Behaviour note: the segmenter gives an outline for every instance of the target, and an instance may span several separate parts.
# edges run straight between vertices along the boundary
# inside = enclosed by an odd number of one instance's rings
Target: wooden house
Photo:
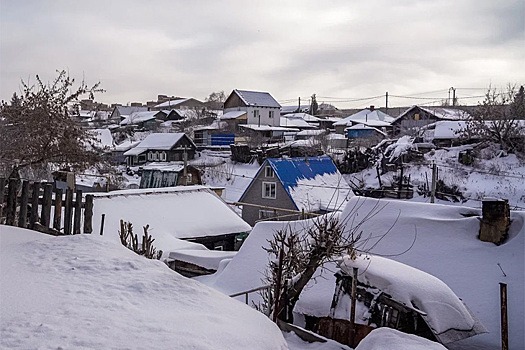
[[[319,157],[277,158],[267,158],[239,200],[243,205],[242,218],[251,225],[263,220],[295,220],[333,211],[341,210],[348,199],[353,196],[353,192],[337,169],[331,158],[324,156]]]
[[[193,159],[197,148],[195,144],[188,136],[183,133],[153,133],[149,135],[135,147],[125,152],[126,160],[128,166],[133,166],[142,165],[148,162],[163,162],[182,161],[185,159]]]
[[[162,111],[142,111],[138,112],[134,112],[130,115],[125,117],[120,121],[119,126],[132,126],[138,129],[150,130],[154,130],[162,120],[166,119],[166,113]]]
[[[426,125],[440,121],[456,121],[467,120],[470,115],[464,110],[456,108],[434,107],[423,107],[414,105],[401,114],[391,122],[393,135],[398,135],[402,133],[412,133],[414,134],[421,130]]]
[[[362,254],[356,257],[344,256],[340,263],[340,270],[336,274],[336,286],[329,316],[322,318],[306,316],[306,328],[345,344],[354,347],[373,329],[381,327],[389,327],[406,333],[413,334],[441,343],[446,344],[470,337],[487,331],[452,290],[441,280],[427,273],[404,264],[382,257]],[[355,295],[352,295],[353,283],[355,283]],[[357,277],[357,281],[353,281],[354,272]],[[351,312],[352,308],[356,310],[353,316]]]
[[[149,111],[149,108],[144,106],[115,106],[112,111],[108,119],[114,123],[118,124],[125,118],[136,112],[144,112]]]
[[[185,166],[183,162],[168,162],[166,163],[156,162],[154,163],[149,163],[143,167],[140,184],[139,188],[155,188],[168,187],[192,185],[201,185],[202,183],[200,171],[196,168],[190,165]]]
[[[370,108],[367,108],[360,111],[333,123],[336,133],[342,134],[346,134],[346,129],[353,126],[360,124],[366,126],[379,129],[383,132],[391,128],[391,124],[394,120],[394,118],[383,112],[379,110],[374,108],[374,106],[370,106]]]
[[[193,98],[177,98],[173,99],[167,99],[169,100],[158,104],[151,108],[151,110],[161,110],[188,109],[201,110],[206,108],[204,103]]]
[[[265,125],[280,127],[280,104],[267,92],[260,92],[234,89],[224,103],[224,114],[233,111],[242,111],[246,113],[247,124],[251,124],[260,126]]]

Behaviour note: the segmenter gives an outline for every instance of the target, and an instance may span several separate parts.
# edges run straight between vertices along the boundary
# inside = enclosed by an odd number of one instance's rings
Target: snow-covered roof
[[[170,100],[156,105],[153,107],[157,109],[159,108],[161,109],[167,107],[175,106],[185,102],[189,100],[189,98],[184,98],[180,99]]]
[[[148,107],[144,106],[116,106],[115,108],[121,116],[128,116],[135,112],[137,112],[148,111]]]
[[[156,170],[170,172],[179,172],[183,170],[184,168],[184,163],[182,162],[152,162],[145,165],[143,166],[143,170]]]
[[[139,143],[140,145],[140,141],[133,141],[128,139],[117,145],[115,145],[113,150],[119,152],[124,152],[130,150],[130,149],[136,147]]]
[[[199,249],[195,250],[186,249],[174,251],[169,254],[169,259],[179,260],[190,263],[208,269],[217,270],[222,262],[227,259],[231,259],[235,256],[237,252],[231,251],[223,251],[215,250]]]
[[[384,113],[379,110],[375,109],[372,111],[369,109],[365,109],[358,112],[334,123],[334,126],[348,126],[354,123],[359,123],[372,126],[389,126],[394,120],[394,118],[385,113]]]
[[[146,149],[165,150],[170,150],[178,141],[186,135],[183,133],[151,133],[143,140],[140,143],[137,147]]]
[[[450,120],[454,121],[459,120],[466,120],[470,118],[470,114],[464,110],[455,108],[441,107],[422,107],[417,105],[413,105],[406,110],[398,116],[395,120],[396,121],[402,118],[413,109],[418,108],[430,114],[435,116],[437,119]]]
[[[248,107],[249,106],[267,107],[274,108],[281,108],[280,104],[267,92],[262,92],[242,90],[235,89],[234,91]]]
[[[222,235],[249,231],[251,227],[226,205],[224,201],[208,188],[203,186],[178,186],[169,188],[144,189],[126,190],[95,194],[94,217],[99,217],[102,213],[106,214],[105,232],[118,238],[119,221],[122,219],[132,223],[137,229],[149,223],[153,237],[157,234],[170,235],[175,238],[190,238]]]
[[[354,195],[350,187],[339,172],[331,159],[326,156],[317,157],[277,158],[268,158],[261,168],[262,170],[266,164],[270,165],[281,182],[286,191],[299,210],[303,209],[309,212],[313,212],[321,210],[342,210],[348,199]]]
[[[108,149],[112,147],[113,147],[114,142],[113,137],[110,130],[106,128],[107,129],[97,129],[89,130],[89,133],[93,135],[96,139],[95,146]]]
[[[370,287],[388,295],[391,299],[410,309],[415,309],[423,312],[422,316],[433,332],[438,338],[448,331],[469,332],[478,327],[477,322],[465,306],[452,290],[440,279],[425,272],[399,262],[386,258],[373,255],[363,254],[353,258],[347,255],[343,257],[339,265],[341,270],[351,277],[353,267],[358,268],[358,281],[364,285]],[[449,339],[445,336],[445,340]]]
[[[280,330],[268,317],[219,292],[172,271],[163,262],[139,256],[121,244],[115,232],[104,230],[104,236],[86,234],[56,237],[25,229],[0,225],[0,348],[13,350],[32,349],[188,349],[211,350],[219,349],[242,350],[249,349],[272,350],[284,350],[288,348]],[[142,228],[136,224],[135,228],[141,236]]]
[[[289,118],[298,118],[302,119],[307,122],[318,122],[324,120],[307,113],[286,113],[284,116],[284,117]]]
[[[165,113],[164,112],[158,111],[142,111],[140,112],[134,112],[130,115],[125,117],[120,123],[120,125],[128,125],[140,123],[152,120],[154,120],[157,114],[161,113]]]
[[[307,128],[314,128],[316,127],[309,124],[304,120],[300,118],[289,118],[286,116],[281,116],[280,119],[280,126],[283,127]]]
[[[225,113],[219,118],[222,120],[236,119],[242,116],[247,114],[247,112],[245,111],[230,111]]]
[[[302,112],[306,113],[309,111],[310,107],[309,105],[304,105],[304,104],[300,106],[299,105],[295,105],[281,106],[281,114],[286,114],[300,112],[298,113]]]
[[[247,124],[242,124],[238,126],[240,127],[256,131],[299,131],[299,129],[291,128],[280,127],[267,125]]]
[[[303,130],[297,133],[296,136],[315,136],[320,135],[327,132],[326,130],[322,130],[316,129],[314,130]]]

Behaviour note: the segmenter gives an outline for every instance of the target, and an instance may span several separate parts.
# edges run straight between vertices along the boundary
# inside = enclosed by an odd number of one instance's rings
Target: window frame
[[[275,178],[275,173],[272,167],[268,165],[269,166],[265,166],[265,172],[264,174],[266,178]]]
[[[267,199],[276,199],[276,195],[277,189],[276,182],[269,182],[263,181],[262,184],[262,198]],[[269,191],[269,195],[266,195],[266,186],[270,186],[268,187]],[[272,186],[273,188],[273,197],[272,194]]]
[[[259,216],[259,220],[265,220],[275,218],[278,216],[275,210],[269,210],[261,209],[260,208],[258,218]],[[270,215],[267,215],[268,214]]]

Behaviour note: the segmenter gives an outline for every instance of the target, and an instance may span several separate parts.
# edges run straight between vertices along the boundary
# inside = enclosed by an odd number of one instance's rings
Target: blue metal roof
[[[322,156],[318,157],[276,158],[268,158],[267,162],[273,169],[288,193],[290,193],[290,188],[297,186],[297,181],[301,179],[313,179],[318,175],[331,174],[336,173],[337,169],[331,158],[327,156]]]

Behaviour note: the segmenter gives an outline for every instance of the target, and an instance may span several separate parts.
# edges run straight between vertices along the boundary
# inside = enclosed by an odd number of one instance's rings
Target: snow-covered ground
[[[487,147],[479,153],[481,157],[477,158],[472,166],[463,165],[458,162],[459,152],[472,147],[470,146],[461,146],[434,150],[424,155],[423,161],[419,163],[415,162],[405,164],[404,176],[409,176],[416,191],[419,185],[430,184],[432,177],[432,162],[436,163],[438,170],[438,178],[444,181],[449,186],[458,186],[466,200],[462,203],[454,203],[436,198],[436,203],[445,204],[463,205],[471,207],[481,208],[481,200],[485,197],[508,199],[511,208],[525,211],[525,160],[518,158],[515,154],[504,155],[494,147]],[[355,184],[362,183],[366,187],[379,188],[376,169],[374,167],[355,174],[346,174],[345,178],[350,182]],[[394,175],[400,173],[390,172],[381,176],[383,185],[391,183]],[[430,198],[421,196],[414,192],[414,197],[411,201],[430,203]]]
[[[511,348],[524,348],[524,323],[525,305],[523,289],[524,285],[525,212],[514,211],[511,216],[512,222],[508,241],[501,246],[479,241],[478,236],[480,210],[467,207],[417,203],[393,200],[381,200],[359,197],[353,197],[340,217],[347,223],[347,231],[365,218],[359,229],[364,233],[357,245],[358,249],[382,256],[386,256],[435,276],[445,282],[490,332],[450,344],[451,349],[493,349],[498,347],[500,330],[499,282],[508,283],[510,338]],[[302,230],[312,224],[312,220],[290,222],[262,222],[257,224],[237,254],[228,265],[213,275],[200,277],[199,280],[227,294],[264,286],[264,272],[268,264],[269,256],[262,248],[277,230],[285,229]],[[328,316],[335,287],[335,263],[330,263],[322,273],[322,278],[318,278],[304,290],[295,308],[296,312],[317,316]],[[256,303],[260,301],[258,294],[252,294],[251,299]]]
[[[121,245],[98,235],[83,235],[54,237],[27,230],[0,225],[0,348],[5,349],[251,349],[287,349],[287,345],[278,327],[262,314],[212,289],[172,271],[160,261],[150,260],[137,255]]]

